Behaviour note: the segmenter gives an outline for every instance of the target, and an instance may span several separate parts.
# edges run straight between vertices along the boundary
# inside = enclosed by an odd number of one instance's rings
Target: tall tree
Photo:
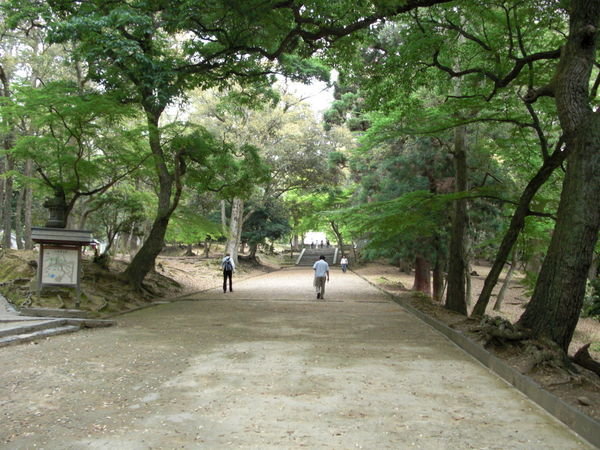
[[[10,96],[3,99],[7,101],[0,112],[1,120],[4,126],[10,125],[11,129],[10,133],[15,143],[23,136],[40,136],[30,115],[15,113],[15,106],[22,104],[21,87],[38,88],[47,83],[69,80],[83,88],[85,81],[81,77],[80,64],[70,56],[68,46],[54,46],[47,42],[47,31],[41,24],[27,20],[19,22],[10,11],[10,2],[2,1],[0,5],[0,64],[10,78]],[[33,161],[22,157],[14,147],[6,153],[6,158],[10,160],[15,169],[5,174],[12,181],[16,199],[11,202],[17,246],[23,246],[28,249],[32,249],[31,232],[32,220],[36,219],[41,222],[44,218],[34,213],[39,203],[34,200],[33,186],[38,186],[39,178],[34,171]],[[26,18],[31,11],[45,11],[45,3],[29,2],[20,4],[18,15]],[[44,193],[38,189],[35,197],[40,198]]]
[[[599,112],[593,110],[597,93],[598,78],[592,81],[597,55],[599,3],[576,0],[568,3],[567,10],[562,2],[551,2],[552,9],[547,2],[506,2],[491,6],[488,1],[472,2],[444,15],[444,21],[434,20],[441,29],[459,30],[473,49],[479,48],[484,56],[470,59],[471,65],[457,70],[452,68],[447,53],[440,51],[443,47],[435,45],[431,66],[436,67],[452,77],[471,78],[480,83],[482,97],[491,100],[517,94],[530,86],[529,94],[523,99],[531,104],[545,96],[553,97],[565,144],[556,147],[568,152],[566,173],[553,237],[536,284],[533,296],[519,324],[531,330],[534,336],[549,338],[566,351],[576,325],[584,294],[586,279],[599,229],[600,213],[597,201],[600,182],[593,174],[598,172],[599,157]],[[462,28],[451,17],[455,11],[462,17],[474,17],[472,8],[476,8],[491,21],[471,29]],[[495,35],[487,24],[501,22],[520,25],[517,29]],[[540,29],[544,23],[557,32],[546,33],[540,40]],[[568,19],[569,25],[566,43],[561,33]],[[501,53],[490,51],[500,47],[506,50]]]
[[[449,247],[448,287],[445,307],[462,314],[467,315],[467,299],[466,280],[469,276],[466,246],[468,223],[467,200],[462,197],[454,201],[452,216],[452,223]],[[455,171],[455,192],[464,192],[468,191],[467,150],[466,127],[460,125],[454,129],[454,141],[453,152]]]
[[[143,154],[140,142],[141,130],[127,129],[129,119],[135,116],[136,111],[126,105],[122,105],[109,95],[100,95],[95,92],[81,89],[71,83],[49,83],[43,88],[22,88],[17,92],[18,100],[12,108],[15,117],[28,120],[33,128],[37,130],[37,135],[21,135],[15,141],[13,153],[24,160],[31,159],[35,164],[35,168],[46,184],[49,192],[59,192],[64,198],[65,223],[79,198],[96,195],[103,192],[138,168],[148,156]]]
[[[0,160],[2,163],[2,186],[0,198],[2,202],[0,206],[2,210],[1,214],[3,235],[2,244],[5,248],[11,248],[12,235],[13,211],[12,205],[13,201],[13,182],[14,176],[13,172],[15,163],[12,153],[12,147],[14,142],[16,127],[14,118],[7,114],[3,114],[1,122],[0,134],[1,146]],[[7,67],[5,55],[2,53],[0,61],[0,98],[1,104],[7,105],[11,97],[11,85],[12,79],[11,70]]]
[[[598,93],[594,90],[590,91],[592,71],[596,62],[599,3],[578,0],[570,2],[565,11],[561,2],[555,2],[551,15],[545,2],[506,2],[497,9],[491,7],[486,14],[499,14],[506,23],[518,23],[520,28],[504,35],[505,42],[502,47],[506,49],[504,63],[491,67],[492,58],[472,59],[472,66],[455,70],[443,61],[442,53],[435,51],[432,65],[454,77],[488,80],[480,85],[491,91],[485,97],[492,100],[508,88],[514,92],[529,86],[530,90],[524,101],[532,103],[544,96],[554,97],[566,149],[568,153],[566,174],[553,237],[536,284],[533,296],[519,324],[532,330],[533,336],[549,338],[566,351],[576,325],[584,294],[586,278],[598,232],[600,212],[596,201],[599,185],[597,177],[592,176],[592,171],[598,171],[598,113],[593,110],[593,100]],[[489,41],[490,28],[480,31],[460,30],[469,42],[487,53],[503,40]],[[559,33],[548,33],[541,40],[539,27],[544,23],[551,24]],[[565,43],[560,32],[568,18],[569,24],[568,38]],[[444,28],[459,29],[456,21],[438,23]],[[486,1],[473,4],[475,8],[489,7]],[[561,49],[557,48],[561,43],[566,44]]]
[[[274,68],[265,62],[277,60],[282,64],[283,71],[292,74],[307,63],[288,55],[295,51],[305,56],[341,37],[368,27],[387,15],[400,13],[449,0],[411,0],[395,5],[366,3],[360,7],[346,0],[324,7],[320,4],[310,5],[253,0],[235,5],[219,1],[208,4],[192,1],[180,1],[167,3],[136,0],[125,3],[107,3],[101,0],[77,3],[54,0],[48,2],[54,15],[43,9],[44,21],[37,19],[40,12],[29,8],[22,9],[21,2],[6,1],[17,19],[37,24],[49,23],[56,42],[74,41],[77,46],[77,55],[88,63],[90,77],[109,89],[118,89],[123,95],[141,106],[147,118],[149,144],[154,157],[159,184],[157,216],[147,240],[126,271],[132,285],[139,288],[161,249],[168,221],[181,196],[180,181],[182,161],[176,160],[169,164],[173,155],[167,155],[162,146],[160,120],[165,108],[194,86],[209,86],[226,84],[235,79],[241,83],[268,75]]]
[[[259,245],[264,245],[269,241],[273,242],[280,239],[289,233],[290,230],[288,213],[284,209],[281,201],[265,204],[258,207],[246,223],[242,235],[242,240],[250,245],[250,257],[255,259],[257,251]]]
[[[566,352],[573,335],[583,302],[587,277],[600,227],[600,176],[600,111],[593,109],[596,92],[590,90],[590,79],[596,62],[600,20],[600,1],[571,0],[569,11],[569,33],[553,78],[549,84],[530,92],[528,99],[532,102],[545,95],[554,97],[566,145],[570,153],[567,159],[567,168],[557,216],[557,220],[550,246],[540,272],[532,298],[519,322],[521,326],[532,330],[535,336],[551,339]]]
[[[241,89],[234,89],[224,92],[205,92],[194,100],[194,110],[190,119],[204,124],[216,134],[239,145],[250,144],[258,148],[262,159],[269,167],[270,175],[262,179],[256,178],[253,189],[238,192],[227,201],[231,203],[231,215],[227,225],[229,234],[226,250],[235,260],[245,224],[257,210],[265,210],[269,204],[276,204],[281,196],[293,190],[312,189],[337,181],[337,172],[328,166],[328,155],[336,146],[349,144],[342,139],[348,135],[324,132],[310,108],[298,98],[285,92],[254,92]],[[258,95],[263,96],[263,101],[259,102]]]

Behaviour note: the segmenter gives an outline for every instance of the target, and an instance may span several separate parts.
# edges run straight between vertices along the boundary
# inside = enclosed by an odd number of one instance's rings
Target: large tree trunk
[[[592,281],[596,279],[599,275],[600,269],[600,255],[596,254],[594,254],[590,268],[588,272],[588,280]]]
[[[338,247],[340,251],[342,256],[345,256],[343,237],[335,221],[330,221],[331,227],[336,237]]]
[[[102,205],[98,204],[96,207],[92,208],[88,207],[93,203],[94,197],[89,196],[81,203],[83,203],[80,208],[81,212],[79,218],[78,229],[84,230],[87,225],[87,221],[90,215],[100,209]]]
[[[205,239],[204,244],[204,257],[207,258],[209,257],[210,251],[211,242],[209,239]]]
[[[13,186],[13,176],[5,176],[4,192],[3,217],[3,222],[2,226],[3,230],[3,238],[2,243],[4,248],[11,248],[12,222],[12,215],[13,217],[12,208]],[[12,171],[14,168],[14,161],[11,155],[6,155],[5,160],[5,168],[6,172]],[[9,143],[6,140],[4,148],[8,150]]]
[[[149,144],[154,157],[154,162],[158,177],[159,184],[157,213],[151,229],[147,238],[128,266],[123,275],[135,289],[141,290],[144,277],[155,268],[155,261],[163,248],[165,235],[170,218],[179,201],[182,189],[180,179],[184,170],[179,160],[175,156],[175,174],[170,173],[166,163],[161,143],[159,124],[160,112],[147,112],[149,131]]]
[[[156,257],[159,255],[164,245],[164,238],[168,224],[169,217],[157,217],[153,223],[150,233],[144,243],[138,251],[123,274],[129,282],[131,286],[139,290],[141,289],[144,278],[150,271],[154,270]]]
[[[529,182],[521,195],[516,209],[496,255],[494,262],[485,280],[484,285],[477,302],[472,312],[472,316],[482,316],[484,315],[493,290],[510,253],[525,223],[525,219],[528,215],[530,203],[539,189],[548,179],[555,169],[563,163],[569,151],[562,151],[558,148],[550,157],[545,160],[543,165]]]
[[[0,177],[0,225],[4,230],[5,218],[5,210],[6,189],[7,179],[3,177]],[[4,67],[0,64],[0,96],[8,98],[10,94],[8,74],[5,72]],[[7,155],[0,155],[0,175],[4,175],[8,170]],[[10,146],[8,136],[5,136],[3,140],[2,145],[5,150],[9,150]]]
[[[134,235],[133,231],[137,225],[134,221],[131,228],[131,231],[127,233],[127,238],[120,236],[118,242],[117,251],[121,248],[122,253],[132,255],[134,252],[134,247],[136,246],[137,240]]]
[[[233,200],[230,220],[229,223],[229,236],[226,245],[226,253],[228,253],[237,265],[238,261],[238,251],[243,223],[244,204],[244,200],[236,197]]]
[[[24,246],[27,251],[33,249],[33,244],[31,231],[32,223],[32,216],[33,196],[32,189],[29,183],[27,183],[24,188],[24,194],[25,198],[24,205]],[[32,177],[33,171],[33,162],[29,157],[26,161],[24,174],[26,178]]]
[[[254,243],[249,246],[249,256],[250,260],[252,260],[256,259],[256,255],[258,250],[258,244],[256,243]]]
[[[447,295],[445,307],[456,312],[467,315],[467,308],[465,283],[467,267],[465,241],[468,222],[467,211],[467,204],[465,199],[459,199],[454,202],[453,208],[452,225],[449,249],[449,262]],[[456,192],[463,192],[467,190],[467,164],[466,129],[463,125],[455,128],[454,151],[454,157],[456,184]]]
[[[16,243],[17,249],[22,250],[24,247],[22,215],[23,215],[24,199],[25,192],[23,188],[17,192],[15,215],[15,231]]]
[[[513,254],[512,260],[506,275],[505,279],[497,296],[496,301],[493,308],[494,311],[500,311],[502,306],[503,301],[510,284],[515,268],[516,270],[517,258],[517,253],[516,250]]]
[[[221,223],[222,233],[227,234],[228,225],[227,222],[226,203],[225,200],[221,200],[220,204],[221,210]]]
[[[600,227],[600,175],[600,112],[593,112],[589,99],[589,80],[595,59],[600,18],[600,1],[571,0],[570,29],[567,43],[562,52],[552,86],[560,121],[570,153],[558,210],[556,226],[531,299],[518,324],[531,330],[535,337],[551,339],[566,352],[573,335],[583,302],[587,276]]]
[[[109,229],[106,232],[107,239],[107,243],[102,253],[102,256],[108,257],[113,246],[116,248],[118,244],[118,234],[119,234],[117,230]]]
[[[470,308],[472,303],[472,289],[473,291],[471,273],[472,275],[473,270],[471,262],[472,256],[471,247],[471,243],[468,235],[465,235],[465,264],[466,268],[465,273],[465,297],[466,303],[468,308]],[[467,221],[468,219],[468,208],[467,210]],[[469,225],[467,222],[467,229]]]
[[[3,223],[3,212],[4,196],[5,188],[4,190],[5,183],[5,179],[2,177],[0,177],[0,227]],[[3,175],[5,171],[5,157],[0,155],[0,175]]]
[[[431,265],[429,261],[425,258],[421,256],[417,256],[415,259],[415,269],[414,282],[412,290],[421,292],[427,295],[431,296]]]
[[[432,273],[432,298],[437,302],[442,303],[445,289],[445,271],[446,265],[445,256],[445,252],[442,246],[442,237],[437,233],[433,241],[434,245],[434,254],[435,258]]]
[[[437,258],[433,268],[432,277],[432,295],[433,299],[437,302],[441,302],[443,298],[444,284],[444,277],[443,266],[440,262],[440,258]]]

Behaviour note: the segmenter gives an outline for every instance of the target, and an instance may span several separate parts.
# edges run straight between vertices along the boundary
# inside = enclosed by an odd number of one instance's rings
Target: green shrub
[[[582,317],[592,317],[600,320],[600,278],[596,278],[588,283],[581,314]]]

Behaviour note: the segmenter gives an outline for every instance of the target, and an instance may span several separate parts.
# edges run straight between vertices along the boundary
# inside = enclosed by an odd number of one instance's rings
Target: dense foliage
[[[597,52],[599,9],[597,2],[547,0],[454,2],[439,0],[242,2],[182,0],[173,2],[41,1],[0,0],[0,133],[2,140],[0,197],[4,246],[31,247],[30,227],[42,224],[47,196],[63,205],[69,227],[88,227],[107,244],[105,257],[118,251],[135,255],[123,276],[139,289],[166,241],[186,245],[223,238],[234,257],[240,244],[249,244],[252,252],[288,241],[295,252],[304,232],[321,230],[344,251],[352,247],[356,258],[387,258],[405,270],[415,270],[415,286],[463,314],[483,315],[502,269],[510,261],[518,261],[527,274],[532,300],[519,324],[537,336],[549,338],[566,350],[587,292],[593,300],[597,277],[600,180],[598,89],[600,80]],[[333,104],[321,119],[285,87],[289,81],[329,80],[332,67],[337,71]],[[493,266],[475,306],[469,288],[470,263],[478,258],[489,261]]]

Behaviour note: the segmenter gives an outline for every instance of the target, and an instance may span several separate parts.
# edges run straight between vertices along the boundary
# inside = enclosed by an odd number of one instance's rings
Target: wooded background
[[[89,229],[106,244],[99,261],[105,261],[117,251],[133,255],[123,278],[139,289],[166,242],[187,245],[225,238],[227,251],[236,258],[241,243],[249,245],[251,257],[259,247],[278,241],[290,242],[293,250],[307,230],[327,231],[336,245],[361,248],[354,258],[386,258],[415,273],[415,287],[460,313],[483,316],[504,265],[525,271],[532,298],[517,325],[530,336],[546,340],[566,352],[580,314],[600,314],[597,241],[600,222],[600,134],[598,103],[600,76],[597,49],[600,2],[579,0],[473,1],[398,0],[260,1],[131,0],[127,1],[1,0],[0,56],[1,214],[4,247],[32,248],[31,228],[46,222],[44,204],[49,197],[63,204],[69,228]],[[336,99],[322,119],[287,88],[291,80],[309,83],[316,80],[332,81]],[[492,267],[476,305],[468,305],[470,264],[474,261],[489,261]],[[338,75],[334,83],[329,77],[333,68]]]

